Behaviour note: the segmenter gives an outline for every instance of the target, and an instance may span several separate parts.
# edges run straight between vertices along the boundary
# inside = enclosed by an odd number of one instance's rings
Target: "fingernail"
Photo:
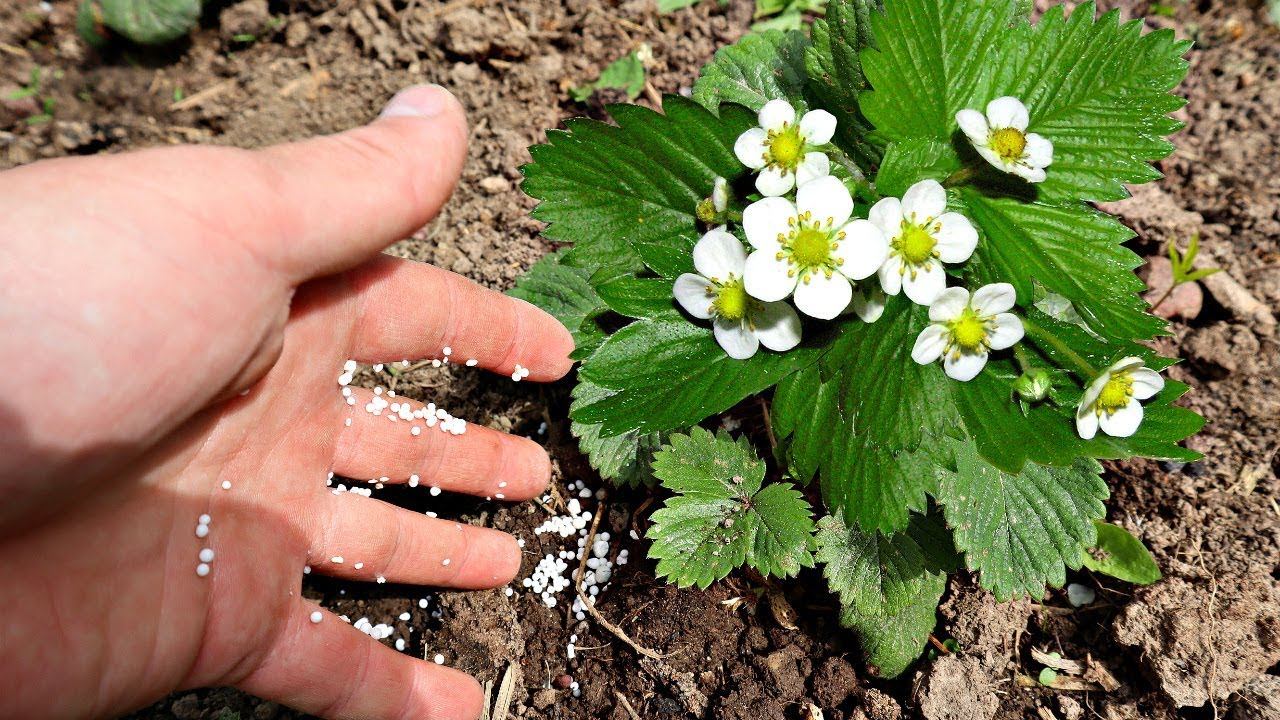
[[[411,87],[401,90],[389,101],[380,114],[379,118],[402,117],[411,117],[428,118],[441,114],[447,103],[454,102],[451,93],[441,86],[433,84],[425,84]]]

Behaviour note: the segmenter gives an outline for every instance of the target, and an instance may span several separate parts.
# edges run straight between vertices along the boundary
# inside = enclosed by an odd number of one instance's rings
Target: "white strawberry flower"
[[[1085,439],[1092,439],[1100,428],[1105,433],[1114,437],[1129,437],[1135,433],[1144,416],[1143,407],[1139,401],[1151,398],[1164,388],[1164,380],[1158,372],[1145,367],[1142,359],[1138,357],[1126,357],[1115,363],[1093,380],[1086,389],[1077,410],[1076,421],[1078,434]]]
[[[887,295],[896,295],[903,290],[912,301],[921,305],[930,305],[946,287],[946,276],[941,263],[965,262],[973,253],[978,240],[978,234],[968,219],[958,212],[946,212],[946,193],[942,185],[934,180],[925,180],[912,185],[901,199],[889,197],[879,201],[870,209],[869,218],[889,239],[890,255],[879,271],[880,284]]]
[[[833,319],[849,305],[853,293],[851,282],[872,276],[885,260],[889,245],[879,229],[868,220],[852,219],[853,201],[849,192],[838,178],[827,176],[802,185],[797,191],[795,203],[780,197],[767,197],[748,206],[743,212],[743,226],[748,240],[755,249],[746,262],[745,288],[751,296],[767,302],[779,301],[794,293],[796,307],[803,313],[819,319]]]
[[[828,176],[830,171],[830,158],[817,148],[830,142],[834,134],[837,120],[830,112],[818,109],[809,111],[796,123],[796,111],[786,100],[777,99],[767,102],[759,112],[759,127],[751,128],[740,135],[735,144],[735,154],[744,165],[759,172],[755,182],[758,192],[767,197],[784,195],[793,189],[815,179]]]
[[[973,109],[963,109],[956,114],[956,120],[979,154],[993,166],[1005,172],[1014,174],[1032,183],[1044,182],[1046,175],[1045,168],[1053,162],[1053,145],[1049,140],[1035,133],[1025,133],[1029,123],[1029,114],[1023,103],[1015,97],[1005,96],[993,100],[987,105],[985,115]]]
[[[1016,296],[1013,286],[1007,283],[995,283],[980,288],[971,295],[965,288],[955,287],[945,289],[929,307],[930,325],[919,334],[912,351],[912,357],[918,364],[929,364],[942,357],[944,372],[957,381],[970,381],[986,366],[990,351],[1008,349],[1023,338],[1024,330],[1021,320],[1008,311],[1014,307]]]
[[[784,302],[763,302],[748,296],[744,288],[744,270],[747,260],[746,250],[737,238],[722,229],[714,229],[707,232],[693,248],[693,261],[698,274],[686,273],[678,277],[673,288],[674,297],[685,310],[695,318],[712,320],[714,337],[729,356],[735,359],[751,358],[762,344],[769,349],[782,352],[795,347],[801,339],[801,324],[795,311]]]

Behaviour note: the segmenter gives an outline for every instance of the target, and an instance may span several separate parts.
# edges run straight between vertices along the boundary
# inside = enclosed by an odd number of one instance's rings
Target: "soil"
[[[521,593],[428,593],[416,587],[346,583],[309,576],[306,593],[340,614],[390,624],[411,654],[434,656],[496,684],[511,663],[520,670],[511,713],[524,718],[799,718],[838,720],[1275,718],[1280,717],[1280,589],[1280,359],[1273,311],[1280,299],[1280,39],[1259,1],[1178,0],[1156,8],[1141,0],[1101,2],[1195,40],[1176,154],[1161,164],[1165,179],[1108,208],[1137,230],[1132,249],[1147,257],[1161,257],[1166,243],[1201,235],[1203,261],[1224,271],[1174,299],[1172,335],[1157,342],[1162,352],[1187,359],[1169,373],[1193,387],[1185,402],[1208,418],[1206,430],[1189,443],[1207,458],[1189,466],[1141,461],[1109,465],[1110,516],[1150,546],[1168,579],[1145,590],[1083,571],[1069,579],[1098,589],[1098,602],[1075,610],[1059,590],[1040,601],[997,602],[966,577],[952,579],[935,636],[959,641],[960,653],[923,662],[898,681],[879,680],[860,660],[856,640],[838,627],[833,600],[813,573],[758,597],[759,580],[736,574],[704,591],[677,590],[655,580],[642,542],[627,539],[651,510],[642,493],[612,491],[604,524],[636,561],[618,568],[599,605],[604,616],[663,659],[644,659],[591,619],[574,622],[565,602],[552,609]],[[664,16],[647,0],[604,2],[581,0],[337,0],[209,2],[200,28],[187,40],[165,49],[89,51],[75,36],[73,0],[17,1],[0,5],[0,98],[27,84],[36,65],[44,69],[36,98],[0,101],[0,168],[52,157],[188,142],[259,146],[339,130],[370,120],[396,89],[417,82],[449,86],[471,113],[471,153],[457,195],[439,219],[390,251],[441,266],[501,290],[548,250],[518,185],[528,146],[572,115],[603,116],[605,97],[574,105],[566,88],[592,80],[603,65],[646,42],[654,51],[644,105],[659,93],[687,92],[699,66],[750,26],[751,2],[705,3]],[[552,452],[559,498],[574,479],[603,487],[577,452],[566,421],[567,387],[485,382],[473,373],[428,368],[397,379],[401,393],[435,400],[474,422],[536,437]],[[135,714],[136,718],[294,718],[292,711],[223,688],[181,692]],[[431,509],[517,533],[528,542],[524,574],[549,547],[533,530],[547,515],[542,507],[453,502]],[[1026,682],[1041,671],[1032,650],[1054,651],[1089,668],[1084,679],[1119,679],[1110,689],[1066,690]],[[423,493],[398,487],[380,496],[424,510]],[[1169,270],[1157,262],[1145,271],[1154,287]],[[577,656],[568,660],[565,645],[576,634]],[[28,122],[48,108],[53,120]]]

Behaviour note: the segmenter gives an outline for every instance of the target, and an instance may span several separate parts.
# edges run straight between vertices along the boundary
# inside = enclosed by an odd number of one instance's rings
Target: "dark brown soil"
[[[665,659],[644,660],[592,620],[574,622],[564,605],[548,609],[533,597],[499,592],[434,595],[422,610],[423,589],[310,579],[307,592],[341,614],[391,624],[412,654],[445,654],[448,663],[496,683],[511,662],[522,672],[511,712],[524,718],[632,718],[688,717],[764,720],[811,717],[811,705],[829,720],[1085,718],[1276,718],[1280,555],[1280,364],[1273,308],[1280,304],[1280,39],[1258,1],[1172,0],[1173,15],[1148,21],[1196,39],[1177,153],[1162,164],[1166,179],[1111,207],[1139,232],[1133,249],[1157,257],[1167,242],[1201,234],[1207,262],[1226,271],[1204,282],[1203,297],[1176,298],[1184,312],[1160,347],[1188,360],[1170,373],[1194,387],[1186,402],[1210,420],[1193,444],[1207,459],[1185,467],[1137,461],[1111,466],[1111,517],[1147,542],[1170,580],[1143,590],[1085,572],[1070,579],[1099,589],[1097,604],[1074,611],[1062,593],[1001,605],[964,577],[952,581],[935,634],[961,642],[960,656],[929,662],[896,682],[879,681],[860,663],[856,641],[836,625],[834,602],[814,574],[781,588],[782,604],[756,599],[762,584],[737,574],[705,591],[677,591],[655,580],[642,542],[626,540],[629,529],[645,527],[644,494],[613,492],[605,525],[636,560],[620,568],[598,606],[606,617]],[[548,248],[517,184],[529,146],[571,114],[600,114],[600,104],[575,106],[564,92],[642,42],[654,48],[650,95],[686,91],[701,64],[750,25],[751,2],[736,0],[725,10],[710,1],[668,16],[657,16],[651,1],[372,0],[209,3],[202,28],[189,41],[161,51],[88,52],[73,34],[74,1],[57,0],[48,14],[30,0],[0,6],[0,98],[28,82],[34,65],[45,69],[36,100],[0,101],[0,168],[50,157],[191,141],[256,146],[347,128],[370,119],[398,87],[427,80],[448,86],[471,112],[471,156],[456,196],[439,220],[392,249],[503,289]],[[427,369],[399,381],[404,394],[435,399],[473,421],[543,439],[556,460],[556,486],[579,479],[600,487],[568,435],[565,389],[488,382],[473,374]],[[189,718],[292,717],[292,712],[228,690],[196,690],[165,699],[136,716]],[[1118,678],[1114,690],[1067,691],[1022,684],[1040,672],[1032,650],[1054,651]],[[528,542],[525,572],[546,552],[532,531],[547,515],[536,505],[509,507],[483,503],[432,508],[517,533]],[[425,509],[422,493],[401,488],[382,497]],[[53,100],[53,121],[28,124],[46,98]],[[1142,0],[1113,0],[1132,15],[1149,14]],[[565,658],[571,634],[578,635],[576,659]],[[572,697],[566,675],[580,684],[581,697]]]

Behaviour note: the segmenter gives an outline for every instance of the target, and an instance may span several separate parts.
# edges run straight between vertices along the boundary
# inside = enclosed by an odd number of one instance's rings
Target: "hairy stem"
[[[955,187],[967,183],[977,176],[979,169],[974,166],[966,166],[956,171],[942,182],[943,186],[947,188]]]

